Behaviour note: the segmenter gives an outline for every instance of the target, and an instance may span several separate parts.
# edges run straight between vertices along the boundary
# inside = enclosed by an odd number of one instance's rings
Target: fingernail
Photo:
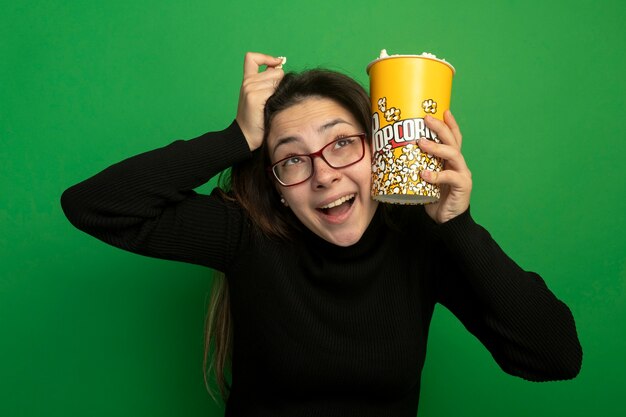
[[[418,141],[418,146],[422,147],[422,146],[427,144],[428,140],[425,138],[420,138]]]

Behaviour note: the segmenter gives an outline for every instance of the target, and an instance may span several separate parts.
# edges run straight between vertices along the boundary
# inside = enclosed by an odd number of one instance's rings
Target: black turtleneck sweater
[[[223,200],[217,192],[205,196],[192,190],[234,163],[250,157],[248,146],[236,122],[227,129],[185,141],[181,140],[125,160],[64,191],[61,202],[66,215],[76,227],[112,245],[143,255],[198,264],[225,272],[229,283],[234,330],[234,345],[231,394],[226,406],[226,416],[412,417],[416,415],[429,326],[435,303],[444,304],[485,346],[505,372],[533,381],[568,379],[579,373],[582,355],[572,316],[567,306],[556,298],[537,274],[524,271],[501,250],[485,229],[475,223],[468,211],[441,225],[436,225],[420,206],[395,207],[385,216],[380,208],[360,241],[349,247],[338,247],[307,231],[297,233],[291,243],[269,239],[257,230],[237,203]]]

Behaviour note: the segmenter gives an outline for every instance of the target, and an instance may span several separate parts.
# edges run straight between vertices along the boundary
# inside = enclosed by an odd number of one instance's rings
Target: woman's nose
[[[313,167],[312,186],[315,188],[323,188],[328,186],[334,182],[338,181],[341,177],[341,170],[333,168],[321,157],[313,158]]]

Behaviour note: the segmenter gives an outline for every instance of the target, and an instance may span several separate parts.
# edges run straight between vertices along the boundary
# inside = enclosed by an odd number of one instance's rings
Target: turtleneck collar
[[[358,258],[366,255],[376,249],[384,235],[385,231],[385,224],[383,216],[382,204],[380,204],[368,226],[360,239],[355,244],[345,247],[339,246],[325,240],[306,228],[301,234],[302,240],[309,250],[317,252],[326,257],[345,260]]]

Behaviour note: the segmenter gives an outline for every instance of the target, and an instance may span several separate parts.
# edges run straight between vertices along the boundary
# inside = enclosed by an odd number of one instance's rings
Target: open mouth
[[[328,216],[340,216],[348,212],[352,206],[355,200],[356,194],[349,194],[338,199],[322,207],[317,208],[317,210]]]

